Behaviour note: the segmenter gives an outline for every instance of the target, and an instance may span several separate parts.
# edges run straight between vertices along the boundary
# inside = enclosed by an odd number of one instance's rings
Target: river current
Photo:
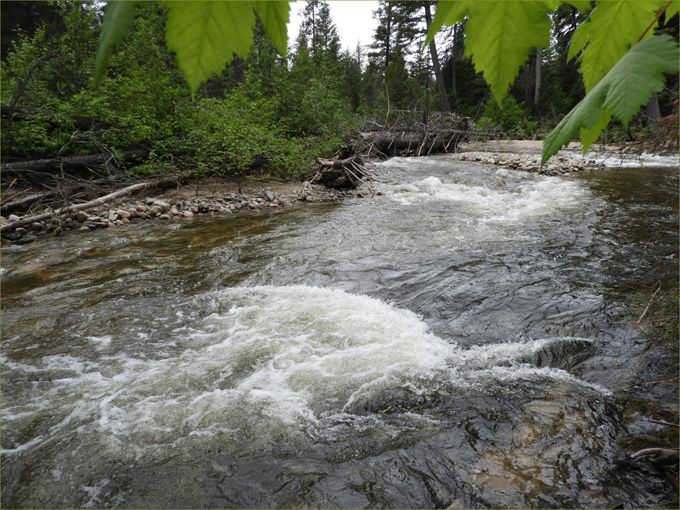
[[[569,508],[654,507],[665,502],[660,479],[641,483],[638,475],[616,467],[627,425],[615,391],[635,378],[631,365],[641,333],[623,322],[625,295],[658,280],[658,261],[678,258],[677,157],[642,167],[634,163],[570,178],[546,177],[438,157],[388,160],[371,167],[378,177],[365,197],[343,203],[240,216],[146,223],[84,235],[75,234],[2,250],[2,506],[6,508],[295,508]]]

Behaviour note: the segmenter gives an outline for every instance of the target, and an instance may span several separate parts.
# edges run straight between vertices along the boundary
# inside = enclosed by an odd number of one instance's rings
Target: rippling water
[[[312,206],[269,214],[137,225],[90,235],[68,235],[36,245],[2,250],[2,507],[268,507],[373,508],[492,507],[568,508],[657,505],[664,497],[628,473],[617,471],[614,460],[622,454],[616,440],[626,429],[612,390],[631,376],[627,362],[635,334],[620,323],[622,294],[654,280],[657,260],[677,256],[677,168],[627,168],[594,173],[574,179],[549,178],[435,157],[391,160],[375,166],[379,178],[370,197],[338,205]]]

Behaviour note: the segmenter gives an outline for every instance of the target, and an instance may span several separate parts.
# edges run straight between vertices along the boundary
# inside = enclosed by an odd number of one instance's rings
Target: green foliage
[[[523,137],[534,133],[537,128],[537,122],[528,119],[527,111],[518,103],[512,95],[507,95],[503,98],[502,105],[499,106],[496,100],[492,96],[487,99],[482,117],[476,122],[476,126],[481,129],[488,129],[500,126],[501,130],[519,137]]]
[[[646,103],[653,93],[662,90],[664,83],[664,74],[678,73],[678,45],[671,37],[662,35],[638,43],[619,61],[595,87],[562,121],[545,140],[543,150],[542,165],[564,145],[568,144],[580,131],[585,153],[614,115],[627,125],[640,107]]]
[[[191,150],[194,155],[195,172],[200,175],[218,175],[244,178],[258,172],[283,176],[295,175],[313,162],[318,155],[335,149],[339,143],[339,138],[328,136],[310,138],[289,136],[278,116],[279,106],[275,100],[241,86],[222,100],[212,99],[202,99],[191,105],[187,105],[190,129],[188,134]],[[269,162],[263,163],[266,158]]]
[[[580,57],[581,71],[587,91],[590,92],[599,82],[629,50],[655,18],[656,13],[668,2],[664,0],[654,1],[619,1],[599,2],[591,13],[588,19],[577,28],[572,37],[568,58],[571,59],[583,51]],[[644,38],[650,38],[653,34],[651,30],[645,34]]]

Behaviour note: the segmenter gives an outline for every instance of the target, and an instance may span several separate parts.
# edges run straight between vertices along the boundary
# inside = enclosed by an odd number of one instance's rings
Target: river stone
[[[147,207],[143,205],[138,205],[136,208],[138,212],[143,213],[145,213],[147,211]]]
[[[15,222],[20,220],[21,219],[19,216],[12,214],[10,214],[8,218],[9,221],[11,222]]]
[[[35,236],[30,235],[21,238],[15,241],[16,243],[21,245],[24,244],[28,244],[33,242],[37,239],[36,238]]]
[[[161,206],[155,205],[148,210],[148,215],[153,217],[159,214],[163,213],[163,209]]]
[[[194,215],[194,213],[190,211],[184,211],[181,215],[187,218],[192,218]]]
[[[119,216],[115,213],[112,213],[108,215],[108,221],[111,222],[116,222],[118,219],[119,221]]]
[[[175,216],[179,215],[179,211],[177,207],[174,204],[170,209],[170,211],[169,211],[171,215]]]
[[[82,211],[77,211],[74,216],[76,220],[82,223],[83,222],[87,221],[88,217],[88,214]]]
[[[265,196],[268,201],[271,202],[274,200],[274,196],[272,192],[268,190],[266,191],[265,192]]]
[[[154,199],[150,197],[146,197],[145,202],[146,204],[150,206],[154,204]]]
[[[168,212],[171,208],[170,204],[166,202],[158,200],[155,200],[153,203],[154,206],[158,206],[162,208],[162,212]]]
[[[127,211],[123,209],[118,209],[117,211],[116,209],[116,214],[122,219],[129,219],[131,216],[130,212]]]
[[[172,217],[168,214],[165,213],[161,214],[160,213],[159,219],[168,220],[172,219],[170,218]]]

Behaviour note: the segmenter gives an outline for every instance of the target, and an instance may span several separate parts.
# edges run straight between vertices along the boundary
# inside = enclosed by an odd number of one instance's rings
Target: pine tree
[[[310,56],[315,64],[326,69],[336,67],[340,56],[341,45],[337,29],[332,19],[329,5],[326,1],[310,0],[306,4],[302,14],[303,19],[298,40],[298,46],[304,45],[308,48]]]

